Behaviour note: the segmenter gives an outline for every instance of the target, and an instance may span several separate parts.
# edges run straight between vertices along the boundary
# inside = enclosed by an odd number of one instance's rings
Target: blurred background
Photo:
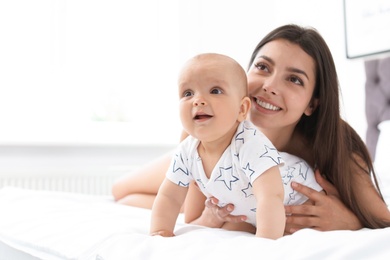
[[[366,1],[317,0],[277,0],[273,1],[257,0],[149,0],[137,1],[115,0],[14,0],[0,2],[0,174],[12,176],[35,173],[76,172],[82,174],[108,174],[116,177],[168,151],[178,143],[181,129],[178,114],[178,97],[176,91],[176,78],[182,64],[190,57],[201,52],[217,52],[232,56],[246,68],[251,52],[260,40],[275,27],[288,23],[315,27],[328,43],[336,63],[342,94],[342,115],[365,140],[366,123],[365,114],[365,80],[364,61],[377,57],[369,54],[379,52],[390,45],[389,36],[381,41],[372,41],[374,33],[384,34],[389,27],[390,1],[373,0],[368,7]]]

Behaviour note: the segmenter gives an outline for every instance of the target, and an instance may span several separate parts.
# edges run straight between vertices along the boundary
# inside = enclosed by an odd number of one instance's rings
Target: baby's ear
[[[251,102],[249,97],[244,97],[241,101],[239,117],[238,116],[238,121],[241,122],[246,119],[251,106]]]

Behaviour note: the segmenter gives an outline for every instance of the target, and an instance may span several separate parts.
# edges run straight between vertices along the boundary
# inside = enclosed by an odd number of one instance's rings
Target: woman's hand
[[[325,194],[323,192],[319,192],[298,183],[292,183],[293,189],[303,194],[309,198],[309,202],[302,205],[290,206],[285,206],[286,214],[287,215],[286,222],[285,233],[290,234],[304,228],[311,228],[322,231],[339,230],[356,230],[362,228],[362,225],[354,213],[347,208],[341,201],[338,193],[336,189],[332,184],[322,177],[318,170],[315,173],[316,180],[324,190]]]
[[[226,222],[233,223],[239,223],[244,222],[248,217],[241,215],[238,216],[229,214],[234,210],[234,205],[228,204],[223,207],[218,207],[218,199],[212,197],[205,200],[205,208],[201,216],[197,219],[190,223],[205,226],[215,228],[221,228]]]

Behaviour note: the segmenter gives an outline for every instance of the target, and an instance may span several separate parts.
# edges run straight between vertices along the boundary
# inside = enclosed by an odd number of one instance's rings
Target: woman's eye
[[[260,63],[256,63],[254,66],[258,69],[262,71],[268,71],[268,67],[264,64]]]
[[[210,93],[213,94],[222,94],[222,90],[217,88],[215,88],[211,90]]]
[[[299,78],[295,76],[291,76],[290,79],[291,82],[295,84],[302,85],[303,85],[303,81]]]

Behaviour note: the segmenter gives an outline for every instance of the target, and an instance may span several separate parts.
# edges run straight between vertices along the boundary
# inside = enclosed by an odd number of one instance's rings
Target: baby
[[[256,227],[256,236],[274,239],[283,236],[285,221],[284,204],[300,204],[308,199],[304,196],[295,192],[290,185],[292,179],[318,190],[322,189],[316,182],[311,168],[301,159],[289,154],[278,152],[269,139],[250,122],[245,120],[251,105],[251,101],[248,96],[246,72],[234,59],[220,54],[208,53],[195,56],[186,63],[181,72],[178,80],[180,104],[180,118],[184,129],[189,135],[178,147],[173,158],[165,179],[160,188],[152,209],[152,217],[150,233],[153,235],[172,236],[178,215],[187,193],[190,182],[195,181],[200,190],[208,197],[216,197],[222,205],[229,203],[235,204],[235,209],[231,214],[247,216],[247,222]]]

